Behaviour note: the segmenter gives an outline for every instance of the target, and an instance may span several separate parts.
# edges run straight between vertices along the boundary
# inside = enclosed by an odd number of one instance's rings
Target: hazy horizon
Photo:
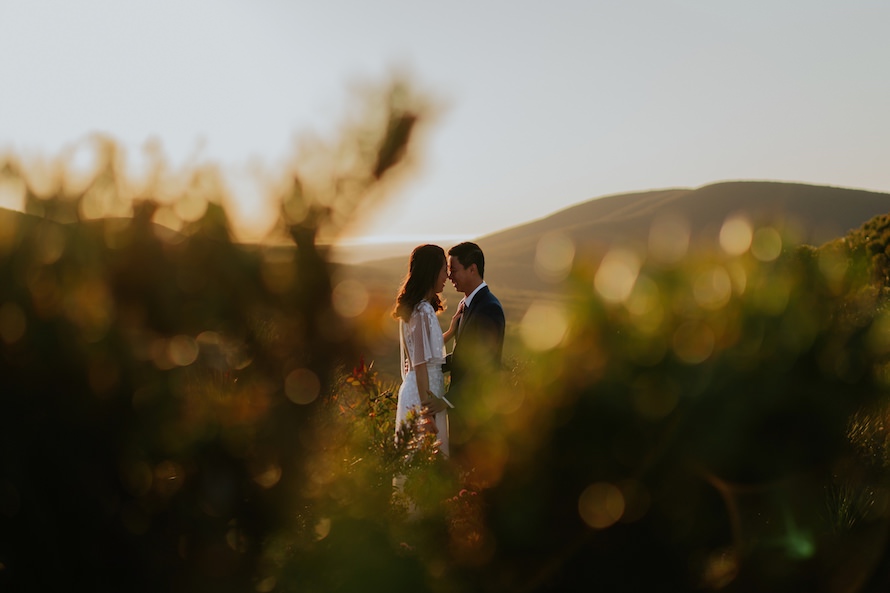
[[[393,257],[403,257],[407,261],[412,249],[417,246],[425,244],[438,244],[446,250],[451,246],[461,242],[477,239],[477,237],[458,235],[403,236],[393,235],[377,235],[363,237],[347,238],[330,245],[332,261],[341,263],[358,264]]]

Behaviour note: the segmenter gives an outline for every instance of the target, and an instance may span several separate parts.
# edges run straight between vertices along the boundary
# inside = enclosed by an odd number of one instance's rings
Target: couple
[[[483,280],[485,268],[483,251],[475,243],[465,242],[450,248],[447,260],[443,249],[435,245],[423,245],[414,249],[410,257],[408,274],[399,291],[393,315],[400,323],[400,351],[403,382],[399,391],[396,421],[396,431],[410,420],[411,411],[417,417],[434,418],[441,451],[447,456],[454,455],[456,447],[466,442],[465,398],[471,397],[468,391],[479,373],[496,373],[500,366],[504,340],[505,320],[502,306]],[[449,278],[457,291],[465,295],[459,304],[444,335],[436,315],[444,309],[440,296]],[[450,387],[446,399],[444,373],[451,371]],[[451,354],[446,356],[445,345],[452,337],[455,341]]]

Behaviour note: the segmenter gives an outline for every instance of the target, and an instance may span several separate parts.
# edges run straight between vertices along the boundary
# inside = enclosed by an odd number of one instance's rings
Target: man
[[[505,330],[505,316],[500,302],[492,293],[484,281],[485,262],[483,252],[475,243],[465,242],[452,247],[448,252],[449,277],[455,289],[465,295],[458,307],[460,315],[452,354],[448,355],[445,368],[451,372],[451,377],[448,398],[456,408],[449,410],[450,437],[453,451],[467,441],[473,432],[471,427],[472,409],[481,403],[477,391],[487,383],[497,382],[500,370]]]

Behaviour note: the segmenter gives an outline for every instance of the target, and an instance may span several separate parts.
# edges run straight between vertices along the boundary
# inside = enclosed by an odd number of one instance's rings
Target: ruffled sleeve
[[[425,363],[442,364],[445,360],[445,351],[442,331],[432,306],[427,301],[423,301],[416,306],[404,332],[406,352],[412,367]]]

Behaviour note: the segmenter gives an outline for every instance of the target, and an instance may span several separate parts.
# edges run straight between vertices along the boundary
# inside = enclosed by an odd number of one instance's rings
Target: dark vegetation
[[[394,388],[362,355],[385,334],[384,312],[371,306],[360,315],[342,301],[340,280],[314,242],[319,233],[334,233],[398,168],[423,109],[397,89],[347,145],[353,152],[336,180],[325,186],[298,172],[282,194],[281,230],[294,242],[290,249],[243,246],[232,240],[225,210],[197,188],[217,187],[198,170],[177,199],[206,201],[175,233],[152,222],[166,206],[148,194],[134,197],[131,217],[90,219],[96,204],[123,199],[110,145],[93,180],[74,192],[64,183],[42,192],[11,157],[0,170],[4,182],[25,183],[27,214],[2,212],[0,232],[0,590],[183,591],[632,591],[659,590],[783,591],[885,591],[890,583],[890,447],[886,432],[890,378],[890,317],[886,306],[888,217],[876,218],[842,238],[811,248],[780,223],[759,222],[741,230],[742,247],[727,251],[703,240],[675,259],[654,252],[578,247],[558,285],[566,292],[557,300],[538,298],[515,324],[509,368],[466,403],[476,420],[470,467],[453,468],[427,438],[413,454],[393,443]],[[392,477],[406,476],[405,491],[393,496]]]

